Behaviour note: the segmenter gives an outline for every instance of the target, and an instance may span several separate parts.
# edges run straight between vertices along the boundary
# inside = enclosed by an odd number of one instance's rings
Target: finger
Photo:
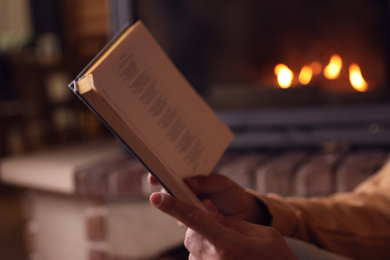
[[[188,228],[185,234],[184,245],[194,258],[200,257],[199,256],[203,250],[202,245],[203,247],[203,241],[201,241],[205,238],[198,233],[193,230]]]
[[[218,219],[222,217],[218,210],[218,209],[215,205],[211,200],[203,200],[202,203],[204,204],[207,211],[209,215],[214,217],[214,218]]]
[[[204,237],[198,233],[191,229],[187,229],[185,238],[184,243],[185,246],[190,253],[196,259],[210,259],[210,256],[214,255],[216,251],[215,246],[212,244]]]
[[[217,220],[220,216],[220,215],[216,206],[209,200],[205,200],[203,201],[202,201],[205,206],[207,211],[208,211],[209,215],[210,215],[216,218]],[[183,229],[187,229],[188,227],[186,225],[179,221],[177,221],[179,227]],[[164,189],[163,191],[165,191]]]
[[[150,203],[160,210],[169,215],[173,217],[186,226],[203,236],[211,242],[216,241],[217,238],[225,233],[225,227],[218,222],[215,218],[209,215],[203,211],[193,206],[178,200],[168,195],[156,192],[150,196]]]
[[[274,228],[267,226],[260,225],[248,222],[241,219],[225,217],[224,218],[220,220],[220,223],[226,227],[237,232],[241,234],[246,234],[244,235],[249,236],[257,238],[268,238],[273,236],[276,230]]]
[[[154,176],[150,173],[149,172],[147,177],[149,184],[154,185],[159,185],[159,183],[155,177],[154,179]]]
[[[179,221],[177,221],[177,225],[180,226],[178,227],[184,230],[186,230],[188,227],[181,222]]]
[[[170,195],[167,191],[166,189],[162,188],[161,187],[160,192],[164,194]]]
[[[190,252],[188,260],[197,260],[197,259],[194,255],[193,256]]]
[[[184,179],[184,181],[187,185],[195,194],[199,194],[206,193],[206,194],[219,193],[232,187],[235,184],[227,177],[222,175],[216,174],[210,174],[212,175],[204,176],[199,176],[191,177]]]

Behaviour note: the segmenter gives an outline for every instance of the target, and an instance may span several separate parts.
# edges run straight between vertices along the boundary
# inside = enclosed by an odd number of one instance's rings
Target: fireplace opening
[[[389,10],[387,1],[329,1],[277,1],[271,8],[272,12],[265,16],[271,29],[256,38],[254,45],[258,44],[260,48],[253,49],[253,55],[248,69],[251,79],[260,86],[280,87],[284,88],[305,87],[318,88],[319,92],[325,95],[338,95],[352,94],[359,92],[379,93],[388,88],[389,54]],[[270,63],[275,65],[272,70]],[[269,41],[263,45],[263,41]]]
[[[254,0],[217,2],[213,1],[175,1],[165,2],[146,0],[144,1],[130,1],[131,19],[142,19],[179,68],[194,86],[201,93],[217,108],[248,108],[293,107],[309,105],[336,105],[381,103],[389,100],[389,59],[390,55],[389,0],[372,1],[360,0],[299,0],[258,1]],[[116,14],[117,21],[122,18]]]

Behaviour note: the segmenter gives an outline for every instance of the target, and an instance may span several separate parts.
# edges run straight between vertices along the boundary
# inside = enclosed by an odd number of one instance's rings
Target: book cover
[[[233,134],[176,68],[141,21],[137,21],[134,25],[127,27],[107,45],[70,85],[73,90],[86,104],[145,166],[174,197],[203,208],[203,206],[193,193],[187,188],[182,179],[189,176],[210,174],[233,138]]]

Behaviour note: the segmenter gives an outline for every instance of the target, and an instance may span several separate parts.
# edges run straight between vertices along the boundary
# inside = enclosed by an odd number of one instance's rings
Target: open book
[[[156,178],[170,194],[179,199],[200,207],[204,206],[182,181],[184,177],[209,174],[225,151],[233,137],[232,132],[218,117],[181,74],[169,59],[142,22],[138,22],[122,30],[92,61],[69,86],[106,125],[132,152]]]

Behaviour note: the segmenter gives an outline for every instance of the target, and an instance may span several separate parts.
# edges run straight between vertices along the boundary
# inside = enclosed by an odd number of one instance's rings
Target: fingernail
[[[151,194],[150,198],[150,202],[155,206],[158,207],[162,204],[163,198],[162,194],[158,193],[158,192]]]

